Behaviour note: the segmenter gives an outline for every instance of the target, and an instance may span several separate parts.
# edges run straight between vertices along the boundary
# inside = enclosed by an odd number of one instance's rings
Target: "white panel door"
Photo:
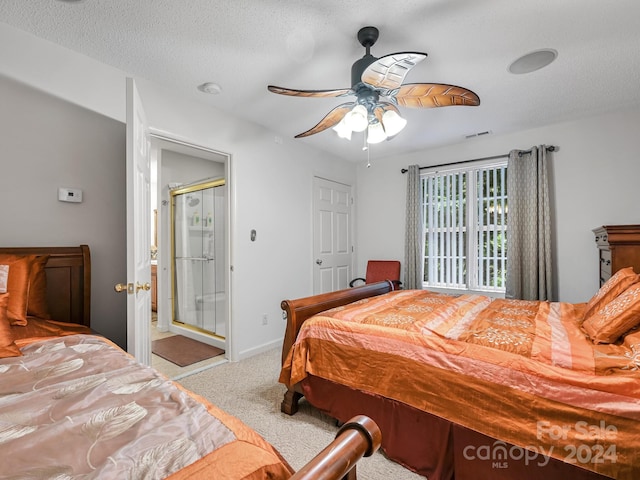
[[[151,299],[150,284],[151,280],[150,229],[150,149],[149,130],[142,104],[133,79],[127,78],[126,174],[127,190],[127,343],[127,351],[143,364],[151,365],[151,340],[150,336],[151,314]]]
[[[351,278],[353,253],[352,249],[351,186],[320,178],[314,177],[313,195],[314,225],[313,237],[314,247],[314,294],[324,293],[347,288]]]

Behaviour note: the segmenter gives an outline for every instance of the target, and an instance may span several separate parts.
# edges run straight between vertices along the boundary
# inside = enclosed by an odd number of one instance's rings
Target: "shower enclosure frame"
[[[171,314],[171,324],[180,328],[182,328],[208,336],[216,345],[224,349],[228,332],[228,318],[223,319],[225,327],[225,335],[222,336],[198,326],[176,320],[177,277],[176,260],[176,230],[175,226],[176,218],[176,210],[175,201],[177,196],[197,192],[211,188],[227,186],[226,178],[216,178],[210,179],[199,180],[190,184],[178,187],[170,190],[170,234],[171,238],[170,259]],[[227,304],[224,310],[228,317],[229,307],[229,299],[228,294],[229,288],[227,276],[223,274],[224,282],[224,291]],[[229,255],[225,240],[224,243],[224,256]],[[224,260],[219,268],[225,268],[226,260]],[[225,192],[225,202],[228,202],[228,192]],[[229,214],[226,207],[223,210],[225,216]],[[223,223],[225,230],[228,224],[225,220]],[[222,237],[226,238],[227,234],[225,231]]]

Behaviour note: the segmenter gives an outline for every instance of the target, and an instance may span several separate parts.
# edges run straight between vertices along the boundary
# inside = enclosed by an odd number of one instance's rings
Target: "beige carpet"
[[[239,362],[226,363],[178,380],[183,386],[204,397],[229,413],[239,418],[273,444],[297,471],[334,439],[337,429],[334,420],[318,411],[302,400],[299,412],[291,417],[280,412],[280,403],[286,388],[277,382],[280,366],[280,349],[275,349]],[[378,452],[371,457],[362,459],[357,466],[359,480],[415,480],[424,478],[387,459],[382,453]]]

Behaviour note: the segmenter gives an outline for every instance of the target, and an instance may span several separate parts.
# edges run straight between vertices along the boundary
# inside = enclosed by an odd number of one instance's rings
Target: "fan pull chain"
[[[370,159],[370,154],[369,147],[367,141],[368,129],[364,131],[363,138],[363,145],[362,150],[367,152],[367,168],[371,168]]]

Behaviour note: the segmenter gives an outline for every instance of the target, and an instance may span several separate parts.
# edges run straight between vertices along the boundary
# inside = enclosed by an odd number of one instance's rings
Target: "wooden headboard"
[[[47,302],[52,319],[60,321],[80,324],[90,327],[91,263],[90,252],[88,245],[81,245],[72,247],[0,247],[0,253],[4,253],[20,255],[50,255],[45,267],[47,282]]]

